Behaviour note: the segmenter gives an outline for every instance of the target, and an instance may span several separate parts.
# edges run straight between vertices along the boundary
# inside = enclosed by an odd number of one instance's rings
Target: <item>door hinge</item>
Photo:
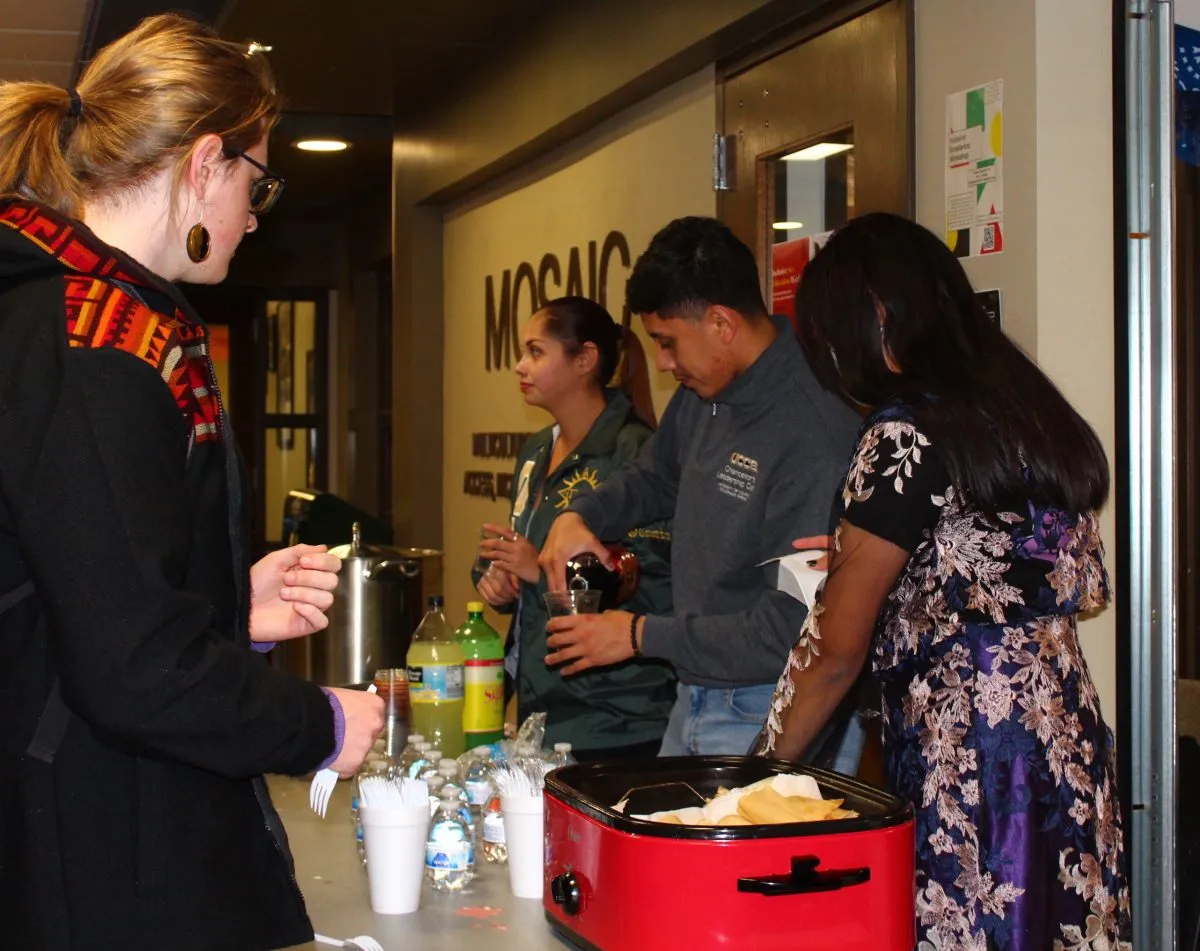
[[[735,186],[735,159],[736,137],[731,135],[724,135],[718,132],[713,135],[713,190],[718,191],[726,191],[733,190]]]

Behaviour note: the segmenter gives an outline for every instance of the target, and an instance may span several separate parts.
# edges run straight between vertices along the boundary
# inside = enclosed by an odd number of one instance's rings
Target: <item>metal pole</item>
[[[1127,107],[1129,323],[1129,398],[1130,586],[1127,593],[1131,621],[1132,743],[1132,827],[1129,831],[1134,917],[1134,948],[1167,950],[1176,946],[1175,827],[1176,791],[1176,740],[1175,367],[1173,195],[1173,10],[1170,0],[1127,0]]]

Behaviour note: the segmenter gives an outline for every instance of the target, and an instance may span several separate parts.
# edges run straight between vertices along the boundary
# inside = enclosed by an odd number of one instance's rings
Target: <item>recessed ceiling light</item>
[[[822,142],[783,156],[782,161],[819,161],[853,149],[853,144],[847,143]]]
[[[306,151],[315,152],[339,152],[348,149],[348,143],[342,140],[332,139],[304,139],[294,143],[296,148]]]
[[[776,230],[786,231],[787,230],[797,230],[803,228],[803,223],[794,221],[780,221],[772,223],[772,228]]]

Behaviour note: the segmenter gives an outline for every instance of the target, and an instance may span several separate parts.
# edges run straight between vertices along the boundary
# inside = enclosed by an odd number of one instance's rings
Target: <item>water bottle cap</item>
[[[447,765],[443,764],[438,766],[438,774],[447,779],[449,779],[457,776],[457,766],[454,764]]]
[[[432,748],[427,749],[428,758],[432,761],[440,761],[442,757],[442,752],[440,749]]]
[[[416,749],[420,752],[426,752],[431,748],[431,744],[426,741],[422,740],[416,743]]]
[[[407,736],[407,742],[414,745],[420,744],[424,741],[424,737],[419,734],[411,734]]]
[[[471,601],[467,603],[467,610],[469,614],[483,613],[484,609],[484,606],[483,602],[477,601]]]
[[[456,759],[443,757],[439,759],[438,765],[439,769],[450,766],[457,768],[457,763]]]
[[[556,752],[564,752],[569,753],[572,749],[572,744],[568,742],[559,742],[554,744],[553,749]]]

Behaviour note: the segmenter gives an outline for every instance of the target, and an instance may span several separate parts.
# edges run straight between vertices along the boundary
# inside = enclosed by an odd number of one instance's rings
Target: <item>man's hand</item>
[[[612,556],[605,546],[588,528],[583,518],[572,512],[567,512],[555,518],[539,558],[539,564],[546,577],[547,585],[550,591],[563,591],[567,589],[566,576],[566,564],[569,559],[583,552],[590,552],[598,556],[606,568],[613,569]]]
[[[822,571],[828,571],[829,563],[829,553],[833,550],[834,544],[833,536],[828,535],[799,538],[793,541],[793,548],[798,551],[813,550],[822,550],[826,552],[812,567]]]
[[[622,611],[609,611],[601,614],[581,614],[551,619],[547,625],[548,634],[546,664],[554,666],[570,662],[561,672],[565,677],[591,668],[612,665],[632,658],[634,653],[630,638],[630,627],[634,614]]]
[[[339,701],[344,715],[345,729],[341,751],[329,767],[344,778],[351,778],[362,764],[372,747],[376,737],[382,733],[385,725],[384,701],[376,695],[365,691],[337,688],[327,688]]]
[[[493,565],[482,575],[476,587],[479,594],[486,602],[494,608],[499,608],[509,604],[518,597],[520,589],[520,581],[508,571]]]
[[[250,569],[251,596],[250,629],[251,640],[258,643],[283,641],[310,635],[325,628],[329,624],[325,613],[332,605],[341,565],[341,559],[327,553],[327,546],[297,545],[268,554]]]

